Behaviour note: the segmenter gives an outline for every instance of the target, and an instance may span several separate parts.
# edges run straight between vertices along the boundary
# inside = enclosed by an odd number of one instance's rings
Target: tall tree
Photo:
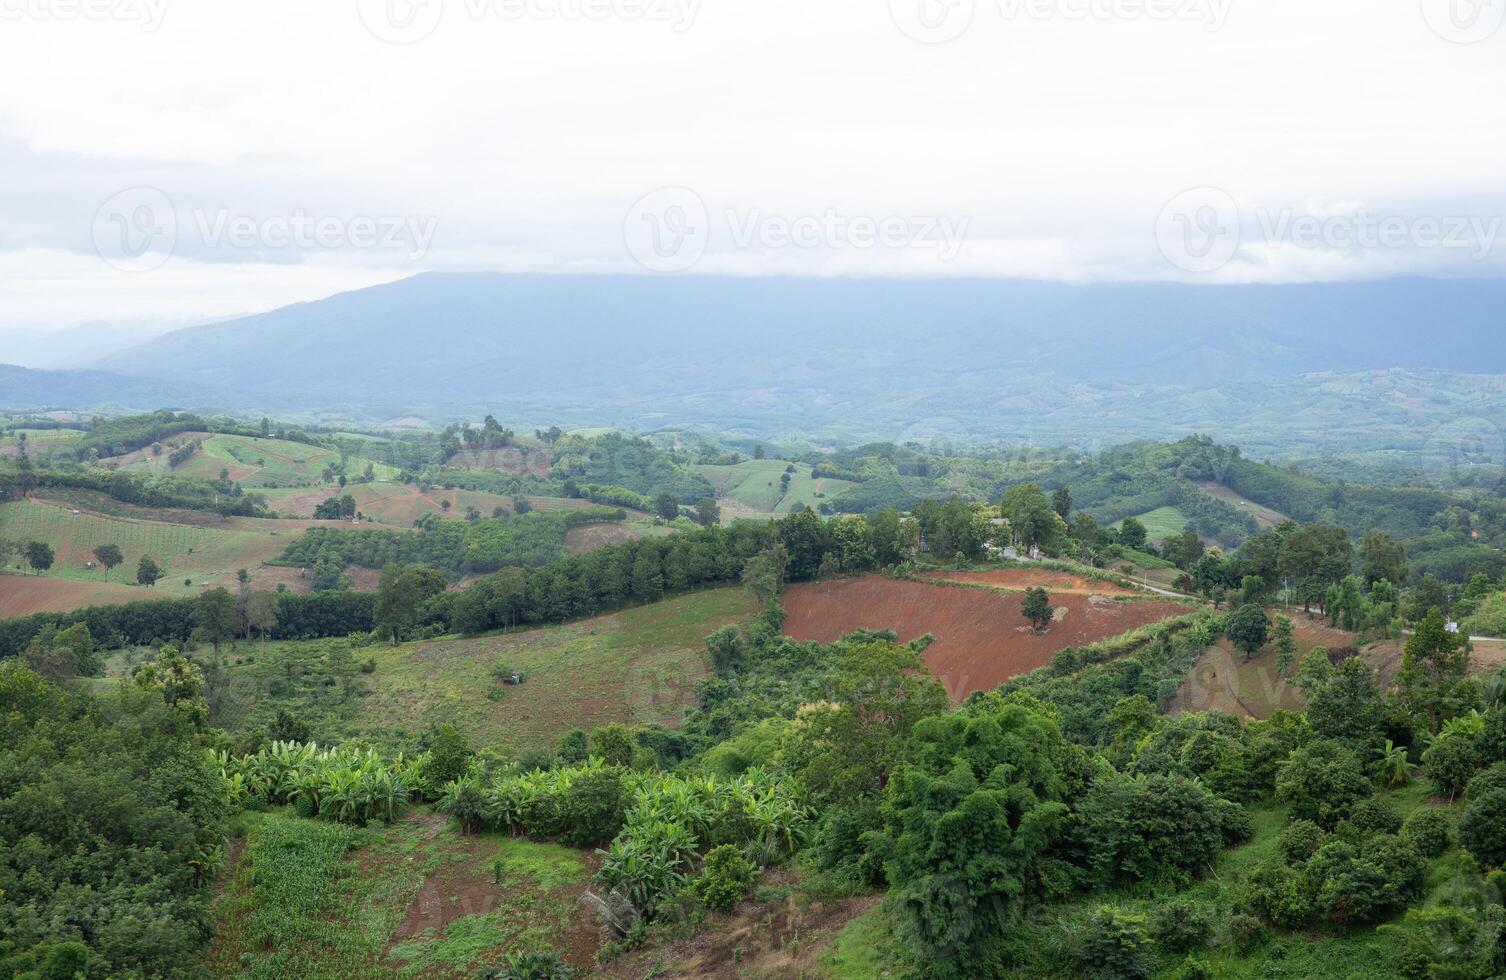
[[[1070,520],[1072,514],[1073,502],[1068,488],[1064,486],[1054,490],[1051,500],[1052,508],[1065,522]]]
[[[1405,644],[1403,665],[1396,679],[1403,698],[1412,710],[1428,718],[1430,730],[1437,731],[1444,721],[1465,707],[1468,696],[1466,681],[1469,667],[1469,651],[1466,637],[1448,629],[1441,610],[1434,606],[1423,618]]]
[[[1053,610],[1047,592],[1042,588],[1037,587],[1027,590],[1023,598],[1021,609],[1022,613],[1036,631],[1041,631],[1049,625],[1053,617]]]
[[[26,545],[25,553],[28,564],[39,575],[50,568],[54,564],[55,554],[50,545],[40,541],[31,541]]]
[[[1011,488],[1005,495],[1000,507],[1001,516],[1009,522],[1011,537],[1015,544],[1026,547],[1047,544],[1060,526],[1060,519],[1037,484],[1025,483]]]
[[[166,574],[166,569],[160,565],[149,555],[143,555],[139,560],[136,572],[137,583],[151,587]]]
[[[213,647],[216,654],[218,654],[221,642],[233,636],[239,624],[235,606],[235,600],[225,588],[216,588],[200,594],[195,604],[195,612],[198,628]]]
[[[95,558],[106,570],[106,576],[117,566],[123,563],[124,557],[120,548],[113,544],[107,544],[94,548],[93,553]]]
[[[1248,602],[1243,604],[1229,617],[1226,628],[1227,635],[1236,648],[1243,652],[1247,660],[1267,642],[1270,623],[1263,608],[1257,602]]]

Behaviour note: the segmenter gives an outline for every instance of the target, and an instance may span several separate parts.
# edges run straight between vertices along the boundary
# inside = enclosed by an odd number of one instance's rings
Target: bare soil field
[[[1113,596],[1138,594],[1135,590],[1106,580],[1094,580],[1086,577],[1048,569],[1024,568],[1002,568],[982,571],[949,571],[933,573],[930,577],[944,580],[985,585],[1005,591],[1020,591],[1041,586],[1052,593]]]
[[[66,612],[84,606],[123,603],[137,600],[163,597],[146,588],[129,586],[118,582],[87,582],[0,572],[0,618],[18,617],[40,612]]]
[[[1050,593],[1057,617],[1044,635],[1033,632],[1021,613],[1021,595],[929,584],[871,575],[827,582],[797,584],[786,589],[782,600],[788,615],[784,632],[797,639],[831,642],[856,629],[894,629],[903,643],[930,632],[936,638],[923,657],[928,667],[958,702],[974,691],[992,689],[1001,682],[1049,663],[1057,651],[1113,637],[1135,628],[1189,612],[1192,607],[1171,601],[1119,601],[1102,596]]]

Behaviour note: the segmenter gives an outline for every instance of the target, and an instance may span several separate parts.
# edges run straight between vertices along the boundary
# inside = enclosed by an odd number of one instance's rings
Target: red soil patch
[[[565,548],[568,553],[573,555],[589,553],[607,545],[626,543],[641,538],[642,534],[632,525],[624,523],[609,523],[583,526],[571,529],[566,534]]]
[[[547,477],[551,469],[551,453],[546,449],[531,450],[513,446],[490,450],[462,450],[450,458],[444,465],[450,468],[481,469],[493,469],[512,474],[530,474],[540,477]]]
[[[56,578],[0,573],[0,618],[18,617],[40,612],[67,612],[85,606],[121,603],[155,597],[150,590],[120,583],[75,581]]]
[[[1021,595],[868,576],[856,578],[794,585],[784,590],[783,603],[788,615],[784,632],[797,639],[829,643],[856,629],[893,629],[904,643],[929,632],[936,638],[923,656],[928,669],[944,684],[953,700],[961,700],[973,691],[990,690],[1005,680],[1049,663],[1057,651],[1117,636],[1134,628],[1190,612],[1191,606],[1168,601],[1118,601],[1095,596],[1051,593],[1058,617],[1045,634],[1033,633],[1021,613]]]
[[[1022,590],[1042,586],[1051,592],[1088,595],[1135,595],[1135,590],[1105,580],[1101,581],[1069,573],[1045,569],[1019,568],[1003,568],[981,571],[953,571],[934,573],[929,577],[952,581],[981,584],[996,588],[1011,590]]]

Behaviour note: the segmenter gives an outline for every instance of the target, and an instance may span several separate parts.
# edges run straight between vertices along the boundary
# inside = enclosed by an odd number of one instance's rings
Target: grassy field
[[[232,479],[248,488],[305,486],[320,484],[325,467],[340,463],[340,452],[320,447],[275,439],[218,434],[188,433],[167,441],[161,454],[140,450],[122,459],[127,470],[143,470],[216,480],[223,469]],[[349,477],[360,476],[369,461],[378,480],[394,479],[399,472],[393,467],[360,457],[347,457],[346,472]],[[201,450],[177,467],[169,467],[170,445],[190,441],[195,438],[203,439]]]
[[[1178,508],[1168,506],[1164,506],[1134,517],[1146,526],[1147,540],[1157,543],[1167,537],[1181,534],[1186,530],[1187,518]]]
[[[693,468],[713,485],[723,508],[724,518],[742,516],[765,516],[771,514],[786,514],[807,506],[815,508],[822,499],[833,497],[854,484],[849,481],[812,478],[810,465],[778,460],[750,460],[734,465],[698,465]],[[791,464],[794,468],[787,493],[782,489],[781,478]]]
[[[263,563],[277,556],[308,523],[213,516],[212,527],[106,515],[47,500],[29,499],[0,504],[0,536],[21,541],[40,540],[52,546],[57,556],[46,577],[84,583],[133,583],[136,564],[145,553],[167,567],[167,575],[153,590],[141,589],[137,598],[167,597],[198,591],[201,584],[231,585],[240,567],[256,573]],[[108,575],[102,568],[88,569],[84,563],[92,560],[92,548],[111,543],[121,548],[126,561]],[[266,570],[265,579],[285,580],[286,570]],[[182,581],[192,577],[195,586],[186,590]]]
[[[416,485],[380,481],[367,484],[350,484],[342,489],[335,486],[312,488],[283,488],[258,491],[266,497],[270,509],[289,517],[311,517],[319,503],[330,498],[348,494],[354,498],[358,512],[384,526],[408,528],[420,517],[426,514],[457,520],[465,519],[468,509],[473,507],[484,517],[491,517],[497,507],[510,514],[514,509],[514,496],[473,490],[435,488],[423,493]],[[526,497],[533,509],[541,511],[582,508],[592,505],[589,500],[545,497]]]
[[[1233,505],[1238,509],[1254,517],[1261,528],[1273,527],[1288,520],[1284,514],[1245,498],[1233,489],[1218,483],[1210,482],[1200,482],[1192,484],[1203,492]]]
[[[477,746],[519,750],[550,746],[566,731],[616,722],[676,724],[694,699],[693,684],[708,673],[704,638],[720,626],[751,616],[756,604],[740,587],[693,593],[572,624],[470,639],[454,638],[354,649],[343,639],[268,644],[266,648],[245,644],[230,653],[227,696],[214,721],[232,730],[265,723],[283,706],[309,722],[317,739],[328,743],[358,736],[395,751],[407,747],[421,734],[444,721],[461,727]],[[526,681],[520,686],[503,686],[497,674],[503,670],[523,672]],[[372,660],[372,673],[359,673],[357,663]]]
[[[523,948],[538,945],[559,949],[578,966],[588,966],[603,937],[600,928],[577,909],[576,902],[596,864],[591,854],[492,834],[461,835],[429,811],[419,808],[391,826],[350,827],[299,818],[286,811],[244,814],[238,859],[213,910],[216,936],[204,965],[213,976],[337,978],[360,976],[468,976]]]

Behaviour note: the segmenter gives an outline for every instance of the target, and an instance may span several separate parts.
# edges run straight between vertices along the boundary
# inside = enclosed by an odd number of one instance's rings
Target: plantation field
[[[572,529],[567,533],[565,547],[568,554],[584,554],[608,545],[624,543],[646,537],[668,536],[676,533],[675,529],[667,525],[657,525],[650,521],[642,520],[634,522],[623,522],[588,525]]]
[[[447,468],[494,470],[512,474],[530,474],[540,477],[547,477],[551,469],[551,450],[547,447],[509,446],[490,450],[460,450],[444,463]]]
[[[797,639],[830,643],[857,629],[893,629],[904,643],[930,632],[936,639],[923,654],[927,666],[957,702],[973,692],[990,690],[1007,679],[1048,664],[1057,651],[1114,637],[1145,625],[1190,612],[1193,607],[1172,601],[1115,600],[1104,596],[1048,592],[1055,611],[1054,621],[1045,633],[1035,633],[1021,614],[1021,594],[986,589],[939,585],[868,575],[854,578],[792,585],[785,590],[782,601],[788,615],[784,632]]]
[[[463,977],[501,964],[506,956],[536,944],[557,949],[575,967],[588,968],[605,936],[603,928],[576,906],[600,860],[594,853],[487,833],[463,835],[425,808],[416,808],[393,824],[356,828],[293,816],[288,810],[245,814],[236,859],[213,910],[216,936],[203,964],[215,977]]]
[[[409,528],[423,515],[432,514],[441,518],[463,520],[472,506],[484,517],[491,517],[498,506],[508,513],[515,511],[513,496],[472,490],[434,488],[425,493],[413,484],[375,482],[370,484],[349,484],[343,489],[333,486],[311,489],[295,488],[258,491],[266,497],[269,508],[284,516],[310,518],[320,502],[347,494],[355,499],[358,512],[384,527]],[[526,497],[533,509],[540,511],[579,509],[593,505],[587,500],[570,498]]]
[[[266,588],[278,581],[287,581],[287,569],[262,569],[263,563],[274,558],[312,522],[253,519],[197,515],[213,522],[212,527],[100,514],[51,500],[28,499],[0,504],[0,537],[22,541],[39,540],[52,546],[57,558],[42,580],[64,580],[98,587],[107,584],[129,585],[131,599],[181,596],[199,592],[204,585],[233,587],[237,569],[245,568],[252,573],[253,586]],[[135,566],[143,554],[149,554],[167,569],[167,575],[152,589],[135,586]],[[116,544],[124,554],[125,562],[107,575],[103,568],[88,569],[85,563],[93,560],[92,549],[103,544]],[[86,597],[79,589],[63,589],[58,595],[72,600]],[[123,601],[117,590],[107,589],[100,593],[104,601]],[[185,577],[194,580],[191,588],[183,585]]]
[[[380,644],[354,649],[343,639],[237,646],[227,667],[231,693],[215,722],[233,730],[267,722],[283,707],[306,720],[321,743],[359,737],[397,752],[437,724],[454,723],[477,744],[519,750],[550,746],[570,728],[588,729],[613,722],[677,724],[694,699],[694,683],[709,673],[704,637],[720,627],[750,617],[757,605],[742,588],[724,588],[693,593],[575,623],[477,638],[448,638],[389,646]],[[513,687],[500,682],[503,670],[524,673],[524,683]],[[373,661],[371,673],[357,671],[356,662]]]
[[[1186,529],[1187,517],[1176,507],[1164,506],[1134,517],[1146,527],[1148,541],[1159,542],[1167,537],[1182,534]]]
[[[340,452],[331,449],[277,439],[206,433],[184,433],[165,441],[160,455],[149,447],[118,458],[120,465],[129,470],[144,470],[217,480],[223,468],[230,478],[248,488],[309,486],[321,483],[325,468],[340,463]],[[377,479],[395,479],[398,473],[397,469],[382,463],[355,456],[346,459],[346,476],[353,478],[362,474],[369,461]],[[202,440],[202,448],[177,467],[170,467],[171,447],[197,440]]]
[[[1255,519],[1255,523],[1259,524],[1262,528],[1274,527],[1289,519],[1286,515],[1242,496],[1236,491],[1219,483],[1193,483],[1192,485],[1210,496],[1230,503]]]
[[[0,618],[18,617],[40,612],[65,612],[86,606],[123,603],[150,597],[151,591],[121,582],[93,582],[71,581],[48,577],[40,577],[15,571],[0,571]]]
[[[831,479],[812,479],[810,465],[777,460],[750,460],[734,465],[698,465],[692,468],[712,484],[722,508],[724,519],[787,514],[807,506],[813,509],[824,499],[831,498],[855,483]],[[781,489],[781,477],[790,465],[795,465],[787,494]]]

